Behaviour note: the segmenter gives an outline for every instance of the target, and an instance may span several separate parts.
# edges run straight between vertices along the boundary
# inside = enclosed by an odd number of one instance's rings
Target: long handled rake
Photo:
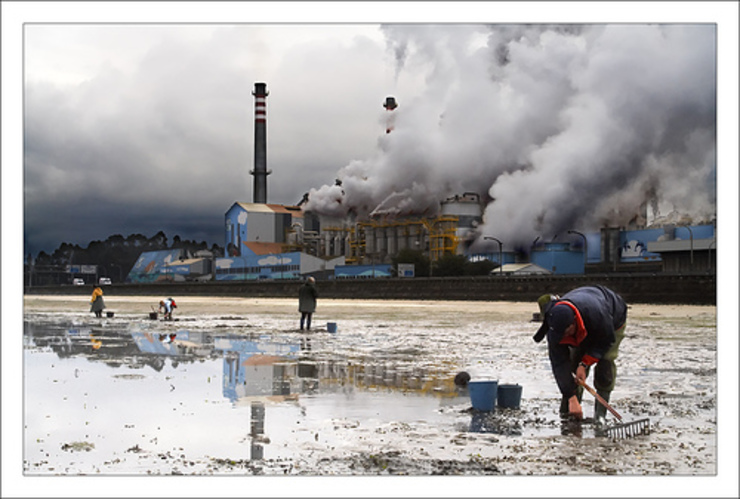
[[[615,416],[619,423],[602,428],[599,432],[602,435],[613,438],[628,438],[650,434],[650,420],[646,418],[630,422],[624,422],[621,415],[602,397],[591,387],[583,381],[578,379],[574,374],[574,378],[577,384],[583,387],[596,398],[596,400],[600,403]]]

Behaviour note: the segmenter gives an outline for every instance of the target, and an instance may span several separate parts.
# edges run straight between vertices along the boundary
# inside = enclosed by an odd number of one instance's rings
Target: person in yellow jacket
[[[97,285],[93,285],[93,291],[90,302],[91,303],[91,307],[90,311],[95,313],[95,317],[102,317],[102,311],[106,308],[103,297],[103,292],[101,288]]]

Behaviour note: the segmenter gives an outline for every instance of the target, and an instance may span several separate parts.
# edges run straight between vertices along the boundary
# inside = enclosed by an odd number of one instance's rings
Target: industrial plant
[[[646,204],[636,208],[632,224],[626,227],[605,226],[590,234],[569,230],[548,240],[537,238],[527,247],[505,248],[507,242],[480,232],[487,202],[484,192],[450,192],[446,199],[438,199],[439,209],[434,214],[394,209],[375,209],[368,216],[327,214],[308,209],[310,197],[308,193],[294,206],[268,203],[267,132],[267,83],[259,82],[254,84],[254,153],[252,202],[236,201],[226,210],[224,218],[224,255],[186,255],[181,249],[142,253],[126,280],[133,282],[218,280],[299,279],[311,275],[325,279],[376,277],[416,277],[414,268],[394,269],[393,260],[404,250],[415,250],[427,257],[432,266],[446,255],[464,255],[468,261],[490,260],[495,266],[491,276],[534,274],[582,274],[589,271],[714,272],[716,247],[715,222],[692,226],[678,219],[648,226]],[[394,132],[394,112],[400,104],[390,95],[382,104],[387,113],[385,134]],[[342,181],[337,179],[333,187],[341,193]]]

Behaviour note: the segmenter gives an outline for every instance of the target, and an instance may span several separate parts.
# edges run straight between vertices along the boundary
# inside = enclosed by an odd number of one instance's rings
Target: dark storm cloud
[[[116,45],[105,37],[104,62],[89,70],[89,77],[70,82],[39,71],[28,71],[24,92],[24,236],[28,252],[51,251],[62,242],[81,244],[128,231],[150,235],[162,229],[167,235],[222,244],[223,215],[235,201],[252,202],[254,98],[251,93],[257,80],[268,82],[268,168],[274,171],[268,180],[268,203],[296,204],[310,188],[332,180],[335,171],[356,155],[369,152],[382,128],[378,118],[386,85],[382,81],[383,45],[360,34],[353,38],[319,26],[283,27],[280,41],[267,35],[262,26],[221,26],[191,37],[180,27],[118,26]],[[141,37],[151,40],[138,57],[126,51],[125,40],[141,44]],[[75,56],[75,45],[61,43],[54,53],[61,59]],[[30,43],[47,34],[43,26],[32,26],[26,34]],[[83,31],[88,27],[56,25],[52,33]],[[41,52],[27,49],[28,64],[36,68]],[[98,35],[90,34],[83,40],[94,44]],[[294,44],[289,43],[291,33],[298,36]],[[208,227],[194,221],[208,221]]]

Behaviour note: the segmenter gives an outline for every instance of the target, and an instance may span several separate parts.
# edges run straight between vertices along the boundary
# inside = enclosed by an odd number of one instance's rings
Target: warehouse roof
[[[294,217],[299,218],[303,218],[303,212],[301,208],[297,206],[274,204],[250,203],[238,202],[234,204],[238,205],[248,212],[256,213],[287,213]]]
[[[492,276],[498,273],[513,274],[552,274],[549,270],[532,263],[515,263],[513,264],[504,264],[502,268],[493,269],[490,273]]]

